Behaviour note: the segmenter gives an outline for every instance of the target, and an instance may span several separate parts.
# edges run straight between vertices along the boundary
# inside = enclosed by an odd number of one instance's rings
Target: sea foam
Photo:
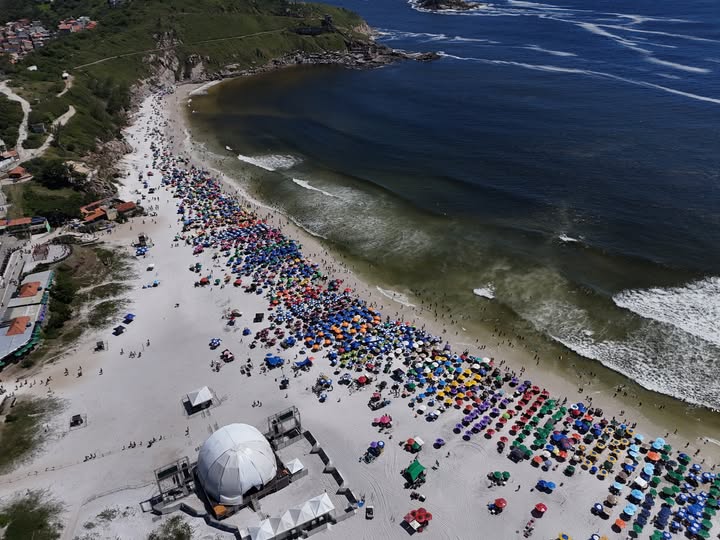
[[[239,160],[250,164],[268,171],[272,171],[288,169],[296,165],[302,161],[300,159],[289,155],[278,155],[246,156],[241,154],[237,156]]]
[[[658,288],[623,291],[612,298],[615,304],[622,308],[627,309],[647,319],[652,319],[673,325],[695,336],[720,346],[720,277],[713,277],[689,284],[684,287],[668,288]]]
[[[407,307],[415,307],[415,304],[412,304],[409,299],[405,294],[395,291],[388,289],[384,289],[376,285],[376,289],[384,296],[398,303]]]
[[[338,198],[337,196],[331,193],[321,189],[315,187],[311,185],[307,181],[293,177],[292,180],[295,184],[305,189],[312,191],[318,192],[329,197],[334,198]]]
[[[485,284],[487,285],[473,289],[473,293],[477,296],[483,297],[489,299],[495,299],[495,290],[493,284]]]

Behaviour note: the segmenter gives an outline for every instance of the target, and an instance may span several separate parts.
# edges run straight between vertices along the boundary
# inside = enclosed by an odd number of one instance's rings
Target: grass
[[[24,496],[16,498],[0,511],[0,527],[5,527],[3,540],[55,540],[61,537],[62,525],[59,521],[59,516],[62,510],[62,506],[49,498],[45,492],[37,491],[29,491]]]
[[[193,528],[180,516],[173,516],[166,521],[148,536],[148,540],[192,540],[193,534]]]
[[[0,95],[0,138],[5,142],[9,149],[13,148],[18,137],[20,124],[23,118],[23,114],[21,106],[18,102],[9,100],[5,95]]]
[[[6,407],[4,423],[0,425],[0,472],[5,473],[20,462],[29,457],[41,442],[43,432],[40,426],[49,413],[58,407],[57,401],[47,398],[41,399],[18,400],[13,408]]]
[[[107,326],[120,312],[127,304],[126,300],[114,299],[112,300],[106,300],[99,303],[92,307],[87,318],[87,324],[93,328],[101,328]]]
[[[8,217],[12,219],[24,216],[44,216],[54,226],[62,223],[68,219],[79,217],[79,207],[92,201],[92,196],[86,193],[69,188],[51,189],[42,186],[35,182],[31,181],[18,184],[4,186],[3,189],[7,196],[10,206],[8,210]]]
[[[55,267],[55,281],[50,292],[49,319],[43,330],[43,341],[41,347],[23,360],[22,367],[30,367],[66,349],[80,338],[87,328],[99,328],[110,322],[124,306],[125,302],[119,298],[129,287],[123,282],[130,277],[128,260],[121,253],[98,246],[93,247],[73,245],[71,255]]]

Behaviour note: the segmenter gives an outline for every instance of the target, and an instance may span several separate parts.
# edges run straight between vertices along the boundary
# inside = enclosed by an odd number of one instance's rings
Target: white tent
[[[207,386],[205,386],[187,394],[188,401],[193,408],[199,407],[202,404],[213,401],[213,396],[210,390]]]
[[[249,527],[248,531],[252,540],[271,540],[276,537],[276,532],[270,519],[266,519],[261,522],[258,527]]]
[[[286,466],[289,472],[294,475],[295,474],[300,471],[304,469],[304,465],[301,463],[299,459],[295,458],[287,463]]]
[[[314,497],[302,505],[303,510],[307,510],[316,518],[328,513],[335,508],[327,493],[322,493],[324,494]]]
[[[253,488],[262,488],[275,477],[277,472],[275,455],[269,443],[258,429],[245,424],[231,424],[221,428],[210,436],[201,447],[198,458],[197,471],[201,484],[211,499],[221,504],[232,506],[240,504],[245,494]]]

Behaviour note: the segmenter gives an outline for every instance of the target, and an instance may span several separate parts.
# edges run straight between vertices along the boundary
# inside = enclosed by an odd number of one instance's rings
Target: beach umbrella
[[[560,533],[557,538],[557,540],[572,540],[570,536],[568,534],[564,533]]]
[[[623,510],[624,513],[629,516],[633,516],[636,512],[637,508],[636,506],[632,504],[628,504]]]
[[[541,503],[537,503],[534,508],[539,513],[543,514],[547,511],[547,507],[545,504]]]
[[[506,507],[507,503],[506,499],[503,498],[499,498],[494,501],[494,506],[499,509],[502,509]]]
[[[626,526],[626,522],[619,518],[617,518],[615,522],[615,524],[618,528],[622,529]]]

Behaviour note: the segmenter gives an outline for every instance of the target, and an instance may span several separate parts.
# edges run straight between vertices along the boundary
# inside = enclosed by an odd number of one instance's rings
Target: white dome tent
[[[223,505],[232,506],[241,505],[245,494],[254,488],[262,488],[276,476],[277,468],[275,455],[269,443],[257,428],[244,424],[231,424],[221,428],[210,436],[200,449],[197,465],[198,477],[207,495],[214,501]]]

